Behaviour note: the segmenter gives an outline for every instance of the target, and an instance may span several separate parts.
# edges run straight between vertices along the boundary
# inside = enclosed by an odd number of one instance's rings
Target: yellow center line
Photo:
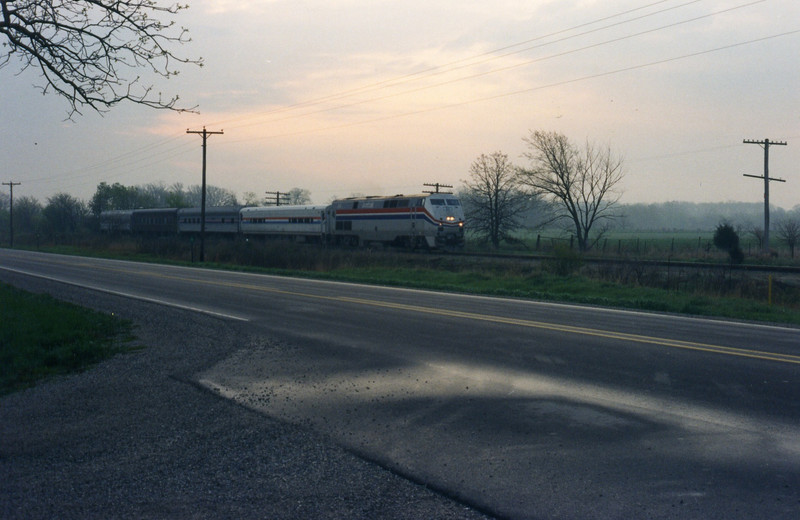
[[[201,283],[212,286],[226,287],[315,299],[350,303],[375,307],[381,307],[426,314],[432,314],[456,318],[503,324],[605,338],[684,349],[788,363],[800,364],[800,356],[687,341],[634,334],[515,318],[436,308],[343,296],[327,296],[280,289],[244,283],[206,280],[119,268],[101,267],[105,270],[133,274],[144,274],[154,277],[186,282]],[[90,266],[95,270],[98,266]]]
[[[716,345],[610,331],[523,319],[489,315],[445,309],[441,309],[354,298],[342,297],[338,300],[369,305],[434,314],[445,316],[512,325],[606,338],[678,348],[710,352],[721,354],[800,364],[800,356]]]

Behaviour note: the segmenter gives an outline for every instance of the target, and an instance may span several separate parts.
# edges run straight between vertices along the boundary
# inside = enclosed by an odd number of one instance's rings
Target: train
[[[452,194],[439,193],[426,194],[354,197],[335,200],[327,205],[241,206],[207,207],[205,214],[205,233],[214,235],[241,236],[245,238],[281,238],[301,242],[310,242],[358,247],[378,244],[415,249],[456,249],[464,246],[465,216],[460,200]],[[197,235],[201,230],[201,208],[158,208],[148,209],[103,211],[99,216],[100,231],[107,233],[127,233],[143,236]]]

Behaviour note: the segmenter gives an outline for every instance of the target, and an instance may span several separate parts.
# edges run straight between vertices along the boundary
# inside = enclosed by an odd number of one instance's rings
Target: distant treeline
[[[626,204],[617,206],[617,213],[621,215],[614,228],[618,230],[633,231],[711,231],[722,222],[728,223],[738,230],[747,232],[754,228],[763,228],[764,216],[764,203],[728,202],[700,203],[673,201],[671,202],[644,204]],[[789,210],[771,205],[770,212],[770,222],[774,224],[786,218],[800,218],[800,204]]]
[[[764,227],[763,203],[729,202],[699,203],[680,201],[656,203],[617,204],[612,212],[615,217],[608,222],[612,231],[634,231],[663,232],[688,231],[711,232],[721,223],[731,224],[738,232],[745,234]],[[543,227],[551,227],[551,209],[546,202],[536,199],[522,216],[523,229],[534,230]],[[786,219],[800,219],[800,203],[790,210],[774,206],[770,210],[771,229],[775,229],[776,224]]]

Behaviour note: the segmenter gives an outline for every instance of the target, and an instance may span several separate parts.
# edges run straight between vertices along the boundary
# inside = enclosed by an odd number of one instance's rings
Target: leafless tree
[[[464,181],[466,188],[464,199],[469,228],[478,234],[485,236],[496,249],[501,241],[512,239],[511,233],[521,227],[521,217],[531,199],[520,187],[517,176],[517,168],[509,162],[508,156],[500,152],[495,152],[490,155],[481,154],[471,165],[469,179]]]
[[[248,191],[243,193],[243,204],[246,206],[259,206],[263,204],[263,202],[256,192],[252,191]]]
[[[175,45],[189,42],[187,29],[177,27],[172,17],[189,6],[178,4],[159,6],[155,0],[0,0],[0,33],[5,37],[0,50],[0,69],[15,64],[23,71],[30,68],[39,69],[42,79],[37,86],[44,93],[54,92],[66,99],[70,106],[69,115],[80,114],[80,109],[87,106],[101,113],[124,100],[154,108],[187,111],[177,106],[178,96],[163,98],[160,92],[153,92],[153,86],[142,82],[139,70],[143,69],[166,79],[178,74],[177,64],[202,64],[202,60],[176,56],[171,49]]]
[[[235,193],[229,189],[211,185],[207,185],[206,190],[206,206],[211,207],[234,206],[239,204]],[[202,189],[200,185],[193,185],[188,188],[185,193],[184,198],[189,207],[200,207],[201,203]]]
[[[601,149],[588,142],[582,151],[573,145],[566,136],[555,132],[534,131],[524,140],[531,151],[523,155],[531,161],[531,168],[520,170],[520,179],[536,193],[550,200],[555,208],[554,220],[565,220],[570,223],[569,227],[574,230],[580,251],[585,251],[591,248],[601,237],[613,219],[620,217],[612,212],[621,195],[616,189],[624,175],[622,159],[612,153],[610,148]]]
[[[311,192],[307,189],[297,187],[293,187],[288,193],[287,199],[287,204],[294,205],[301,205],[310,204],[311,200]]]
[[[764,228],[757,225],[753,225],[748,229],[749,234],[753,236],[756,240],[760,250],[762,247],[764,236]]]
[[[800,239],[800,217],[787,217],[777,223],[776,228],[778,237],[785,242],[791,251],[791,257],[794,259],[795,247]]]

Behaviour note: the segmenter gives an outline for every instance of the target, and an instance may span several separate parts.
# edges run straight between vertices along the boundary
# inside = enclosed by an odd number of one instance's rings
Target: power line
[[[271,110],[256,116],[229,120],[224,122],[244,121],[321,104],[327,101],[333,101],[388,88],[478,65],[538,48],[543,47],[639,20],[699,2],[704,0],[693,0],[683,4],[631,19],[597,28],[574,35],[499,55],[496,53],[591,25],[642,9],[635,9],[555,32],[498,49],[431,68],[369,85],[348,90],[313,100]],[[541,61],[579,52],[695,21],[761,3],[767,0],[757,0],[748,3],[648,30],[544,57],[505,67],[458,78],[435,84],[346,104],[271,120],[266,122],[273,122],[297,118],[329,111],[338,110],[367,103],[416,92],[495,73],[502,72]],[[263,123],[255,122],[244,125],[233,126],[237,128],[258,125]],[[480,61],[472,61],[487,56],[492,56]],[[653,6],[664,2],[654,2]],[[451,67],[458,64],[463,64],[457,67]]]
[[[385,121],[400,118],[464,106],[480,102],[489,101],[580,82],[614,75],[695,57],[731,49],[799,33],[800,29],[790,31],[695,52],[603,72],[512,91],[494,95],[475,98],[459,102],[400,113],[336,125],[258,137],[231,141],[231,143],[245,142],[301,135],[317,132],[333,130]]]
[[[661,0],[650,4],[520,42],[480,54],[421,71],[357,88],[271,111],[256,117],[290,111],[356,95],[399,86],[414,81],[477,65],[541,47],[657,15],[703,1],[695,0],[604,26],[504,54],[499,53],[583,28],[662,4],[668,0]],[[610,71],[499,94],[476,98],[460,102],[336,125],[275,134],[263,137],[234,140],[226,140],[226,144],[297,135],[367,124],[486,101],[625,72],[718,51],[799,32],[792,31],[785,33],[699,52]],[[325,111],[339,110],[357,105],[437,87],[486,75],[505,71],[544,60],[556,58],[646,34],[764,2],[759,0],[701,16],[621,37],[513,65],[401,92],[379,96],[357,102],[287,117],[282,119],[298,118]],[[137,153],[133,150],[84,169],[80,173],[76,170],[67,174],[76,173],[75,177],[66,177],[67,179],[85,178],[92,175],[88,170],[96,170],[106,166],[112,169],[132,167],[125,159]],[[139,156],[146,150],[163,146],[178,138],[174,138],[138,149]],[[148,154],[139,160],[148,164],[155,164],[153,154]],[[234,118],[226,121],[246,121],[254,118]],[[165,155],[183,147],[179,146],[161,153]],[[281,119],[262,122],[256,122],[251,125],[264,124]],[[62,175],[57,179],[62,181],[66,178]],[[249,125],[238,125],[235,129]],[[49,180],[45,178],[36,181]]]

